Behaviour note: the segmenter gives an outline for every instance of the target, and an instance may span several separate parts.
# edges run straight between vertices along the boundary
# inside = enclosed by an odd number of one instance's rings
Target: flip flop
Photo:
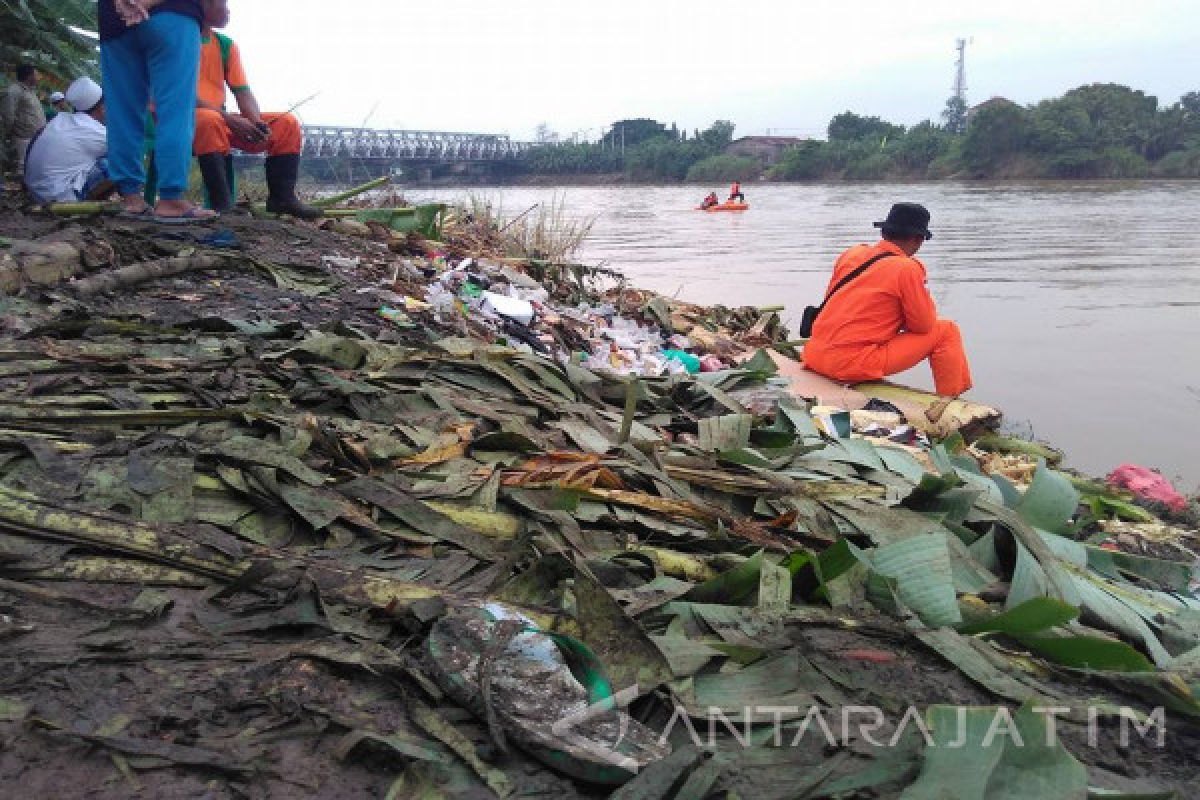
[[[177,216],[163,216],[156,213],[151,216],[153,222],[165,225],[183,225],[214,221],[219,218],[219,214],[206,214],[204,209],[194,207],[187,210],[184,214]]]

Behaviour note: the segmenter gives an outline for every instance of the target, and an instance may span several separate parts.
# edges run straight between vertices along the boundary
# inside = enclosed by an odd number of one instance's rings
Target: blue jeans
[[[100,158],[92,168],[85,180],[85,182],[78,194],[78,199],[85,200],[90,194],[95,189],[102,183],[111,180],[107,158]]]
[[[119,37],[101,44],[101,64],[107,116],[108,155],[111,178],[122,195],[140,194],[146,180],[144,160],[145,136],[144,125],[148,102],[153,99],[158,120],[155,150],[159,195],[166,200],[179,199],[187,189],[191,159],[200,53],[200,29],[195,19],[173,12],[160,12]]]

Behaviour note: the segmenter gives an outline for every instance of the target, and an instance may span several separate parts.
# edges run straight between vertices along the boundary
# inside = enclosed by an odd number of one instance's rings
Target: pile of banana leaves
[[[1200,609],[1192,566],[1091,547],[1079,533],[1080,497],[1067,478],[1042,464],[1025,491],[983,471],[962,449],[934,447],[931,471],[904,449],[823,436],[763,353],[726,372],[648,379],[621,378],[427,328],[397,332],[343,321],[264,323],[256,306],[177,304],[147,324],[163,291],[210,290],[220,275],[202,271],[98,297],[73,296],[69,286],[5,304],[9,334],[0,341],[0,778],[30,796],[477,798],[481,797],[748,798],[848,797],[959,798],[1187,797],[1194,789],[1200,730]],[[575,704],[617,716],[620,731],[598,749],[538,713],[556,681],[582,690]],[[314,269],[258,264],[235,278],[281,303],[328,296]],[[552,643],[567,672],[539,677],[502,666],[522,640]],[[747,396],[777,393],[771,413],[751,413]],[[632,741],[645,758],[613,757]]]

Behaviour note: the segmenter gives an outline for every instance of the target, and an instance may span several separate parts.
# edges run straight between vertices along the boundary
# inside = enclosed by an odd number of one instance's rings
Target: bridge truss
[[[305,125],[302,156],[307,159],[316,159],[340,157],[369,160],[443,162],[478,162],[513,160],[536,144],[531,142],[512,141],[507,135],[404,130],[383,130],[346,127]]]

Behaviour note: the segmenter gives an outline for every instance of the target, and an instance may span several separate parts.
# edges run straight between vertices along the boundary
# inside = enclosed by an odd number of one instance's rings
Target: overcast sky
[[[939,114],[953,82],[956,37],[973,37],[967,52],[968,101],[973,104],[999,94],[1026,104],[1090,82],[1120,82],[1156,95],[1165,104],[1200,86],[1200,0],[1006,0],[1002,2],[904,0],[771,0],[606,0],[229,0],[234,20],[225,31],[237,40],[263,109],[281,110],[318,91],[320,95],[297,111],[307,123],[504,133],[529,139],[541,121],[564,135],[586,130],[591,138],[616,118],[646,116],[692,129],[724,117],[737,123],[737,134],[822,135],[831,115],[848,109],[908,125]]]

